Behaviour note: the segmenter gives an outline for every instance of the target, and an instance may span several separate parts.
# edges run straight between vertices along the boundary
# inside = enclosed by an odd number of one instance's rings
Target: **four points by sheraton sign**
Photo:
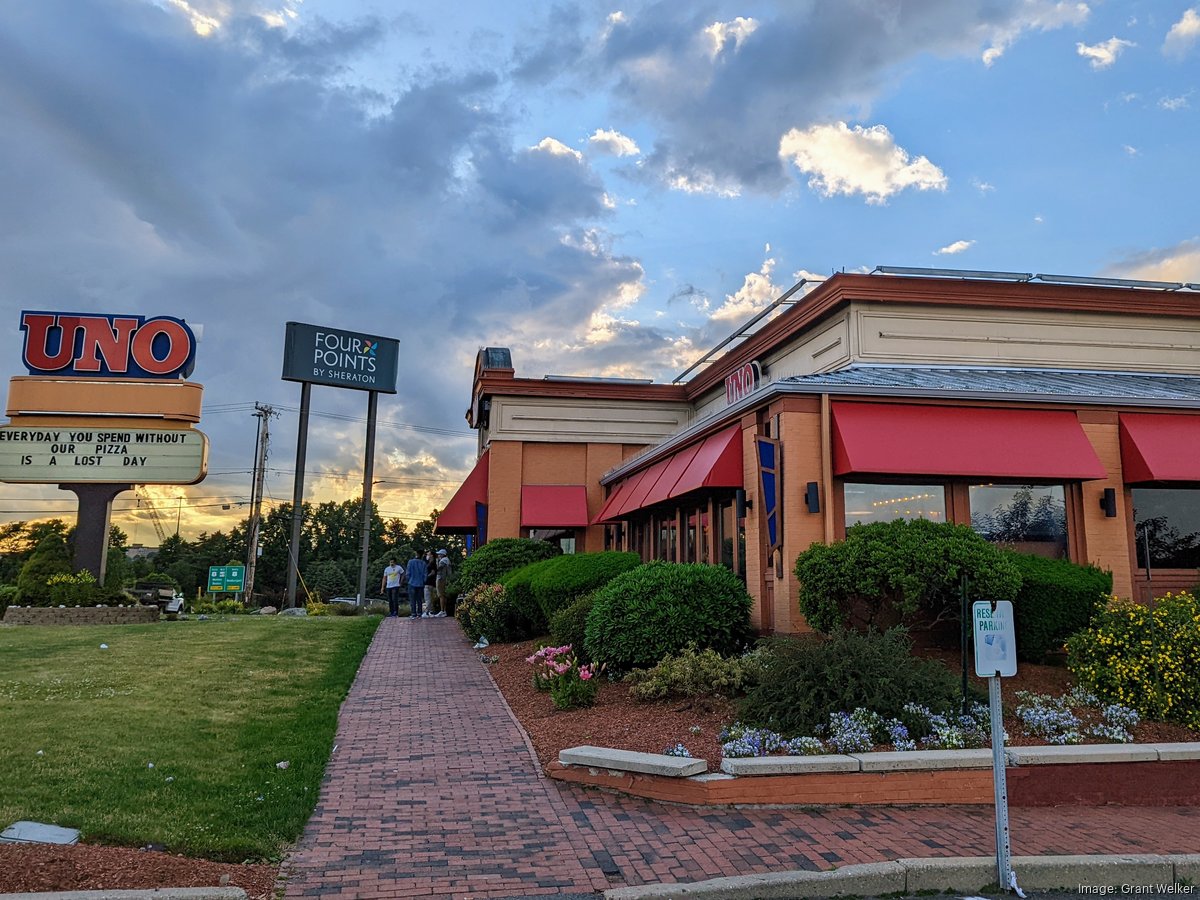
[[[283,372],[282,379],[286,380],[396,394],[396,385],[399,341],[392,339],[351,331],[292,322],[286,324]]]

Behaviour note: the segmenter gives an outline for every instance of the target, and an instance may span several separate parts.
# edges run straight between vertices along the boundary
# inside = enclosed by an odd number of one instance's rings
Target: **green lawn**
[[[314,806],[334,735],[338,710],[380,619],[339,617],[310,619],[248,616],[130,626],[0,628],[0,829],[20,819],[80,828],[86,840],[136,846],[160,844],[173,851],[228,860],[277,858],[284,844],[297,838]]]

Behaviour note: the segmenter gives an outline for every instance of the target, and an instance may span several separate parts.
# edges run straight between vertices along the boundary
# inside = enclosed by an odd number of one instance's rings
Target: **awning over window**
[[[1119,415],[1120,442],[1125,483],[1159,481],[1200,481],[1200,415],[1124,414]]]
[[[1074,413],[1063,411],[833,402],[833,474],[913,475],[1042,480],[1080,480],[1105,478],[1106,473]]]
[[[488,465],[489,451],[485,451],[475,465],[471,472],[439,516],[434,529],[435,533],[475,533],[479,525],[476,504],[482,504],[486,506],[488,498]]]
[[[593,523],[616,520],[637,511],[696,490],[708,488],[734,488],[742,486],[741,426],[732,427],[676,452],[642,471],[629,476],[616,487]]]
[[[542,528],[565,528],[584,527],[588,526],[586,487],[582,485],[524,485],[521,491],[521,527]]]
[[[674,498],[695,490],[717,488],[743,488],[742,431],[740,425],[736,425],[708,437],[701,445],[695,456],[672,489],[669,497]]]

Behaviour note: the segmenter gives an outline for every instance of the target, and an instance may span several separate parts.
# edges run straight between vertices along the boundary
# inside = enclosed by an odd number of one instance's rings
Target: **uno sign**
[[[761,372],[758,362],[747,362],[725,378],[725,383],[727,404],[731,404],[751,394],[758,387],[761,380]]]
[[[31,375],[110,376],[145,378],[187,378],[194,365],[196,337],[185,321],[167,316],[148,318],[137,316],[26,311],[21,314],[21,330],[25,333],[23,361]]]

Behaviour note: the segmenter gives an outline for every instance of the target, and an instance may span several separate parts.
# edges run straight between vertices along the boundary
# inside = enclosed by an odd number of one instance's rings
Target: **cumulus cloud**
[[[1094,45],[1088,45],[1081,42],[1077,43],[1077,54],[1089,60],[1091,67],[1098,70],[1110,67],[1115,63],[1117,58],[1126,48],[1136,46],[1133,42],[1115,37]]]
[[[957,240],[935,251],[933,255],[954,255],[959,254],[971,248],[977,242],[974,240]]]
[[[588,139],[590,146],[598,152],[619,157],[640,155],[641,151],[636,142],[631,138],[616,130],[597,129]]]
[[[1188,54],[1200,39],[1200,6],[1186,9],[1179,21],[1173,24],[1167,34],[1162,47],[1162,52],[1170,56],[1182,57]]]
[[[1166,248],[1155,248],[1131,255],[1108,266],[1103,274],[1107,276],[1173,282],[1200,283],[1200,237],[1195,237]]]
[[[908,152],[896,144],[890,131],[883,125],[850,127],[844,121],[828,125],[818,125],[804,130],[792,129],[780,140],[779,153],[809,177],[809,186],[827,196],[862,194],[870,204],[883,204],[894,194],[907,188],[945,191],[948,182],[942,170],[923,156],[912,158]]]
[[[715,322],[734,324],[743,322],[762,310],[781,294],[786,289],[774,283],[771,278],[776,262],[774,258],[766,257],[759,271],[746,274],[742,286],[732,294],[727,294],[723,303],[711,315],[711,319]]]
[[[537,144],[530,148],[532,150],[549,154],[553,156],[571,157],[578,162],[582,162],[583,158],[582,153],[551,137],[545,137]]]
[[[710,52],[711,56],[715,57],[721,54],[728,44],[732,44],[732,50],[738,50],[747,38],[757,30],[759,23],[756,19],[739,16],[728,22],[715,22],[704,29],[704,33],[710,40],[712,45]]]
[[[1064,0],[1023,0],[1010,18],[991,26],[991,36],[989,46],[982,52],[981,59],[988,68],[996,63],[1010,46],[1026,31],[1049,31],[1072,25],[1077,26],[1086,21],[1091,12],[1087,3]]]

